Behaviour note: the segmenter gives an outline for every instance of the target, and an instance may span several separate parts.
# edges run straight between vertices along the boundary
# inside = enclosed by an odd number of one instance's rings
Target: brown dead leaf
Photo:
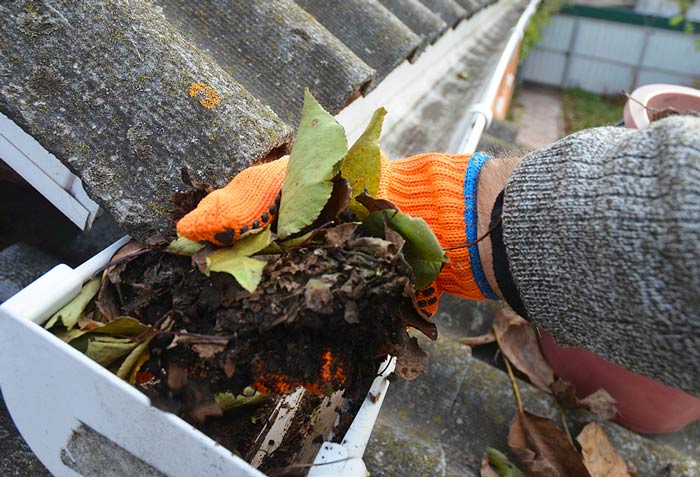
[[[616,401],[608,392],[601,388],[582,399],[577,399],[575,388],[571,382],[561,378],[557,378],[555,382],[551,385],[551,390],[557,400],[562,407],[569,409],[583,408],[588,410],[605,420],[612,420],[617,414]]]
[[[172,363],[170,363],[168,367],[167,374],[167,383],[169,388],[176,391],[180,389],[187,383],[188,379],[187,370],[183,368]]]
[[[95,301],[95,305],[102,316],[105,322],[109,322],[119,317],[120,315],[118,308],[118,297],[111,282],[104,275],[103,277],[100,288]]]
[[[403,295],[409,299],[404,301],[399,308],[398,316],[407,326],[412,327],[420,331],[433,341],[437,339],[438,335],[437,327],[430,317],[421,310],[418,306],[414,288],[410,281],[406,280]]]
[[[613,419],[617,415],[616,400],[603,388],[597,390],[593,393],[587,396],[580,401],[583,407],[594,413],[601,418],[607,420]]]
[[[397,253],[397,248],[392,242],[380,238],[372,237],[359,237],[348,242],[348,246],[355,250],[362,251],[381,258],[389,260],[393,259]]]
[[[330,196],[320,215],[323,221],[337,220],[341,213],[347,209],[352,195],[352,189],[348,180],[338,174],[333,179],[333,188]]]
[[[358,310],[356,302],[353,301],[349,301],[345,303],[344,314],[344,320],[350,324],[356,324],[360,322]]]
[[[232,355],[228,355],[224,363],[223,369],[227,377],[230,378],[232,377],[235,371],[236,367],[235,359]]]
[[[428,361],[427,354],[422,350],[421,350],[417,340],[415,337],[411,337],[406,344],[402,352],[398,355],[396,363],[396,374],[408,381],[415,379],[416,377],[427,369]]]
[[[581,407],[579,401],[576,396],[575,388],[571,382],[559,377],[550,386],[551,391],[561,406],[566,409],[573,409]]]
[[[121,282],[121,274],[124,270],[130,258],[140,255],[145,248],[138,242],[134,241],[130,241],[119,249],[110,260],[110,263],[115,263],[106,269],[109,281],[115,284]]]
[[[217,354],[225,350],[226,348],[226,343],[199,343],[191,345],[191,349],[198,354],[201,358],[206,359],[211,359]]]
[[[333,302],[334,304],[333,291],[337,278],[337,274],[327,274],[319,277],[311,278],[305,286],[304,292],[305,304],[307,308],[321,314],[328,315],[333,314]]]
[[[377,211],[384,210],[400,210],[397,206],[391,202],[385,199],[378,199],[371,196],[366,192],[363,192],[354,198],[367,209],[370,214]]]
[[[176,222],[181,219],[185,215],[196,208],[196,207],[203,198],[215,189],[212,185],[193,179],[186,168],[181,168],[181,177],[184,184],[189,187],[189,191],[172,193],[170,201],[174,204],[174,209],[170,211],[173,221]]]
[[[565,435],[552,420],[525,411],[517,413],[511,423],[508,438],[508,445],[519,460],[524,471],[528,476],[537,477],[591,477],[583,463],[581,457],[567,439]]]
[[[547,392],[554,381],[554,373],[541,352],[535,330],[529,323],[509,308],[503,308],[497,314],[493,324],[493,331],[499,335],[501,343],[501,350],[515,367],[526,375],[535,386]]]
[[[476,336],[468,336],[460,338],[457,341],[468,346],[473,347],[491,343],[495,342],[495,336],[492,330],[489,330],[488,332],[482,335]]]
[[[349,222],[347,223],[343,223],[334,227],[330,228],[325,231],[325,237],[326,245],[333,246],[341,246],[347,242],[352,236],[360,224],[359,222]]]
[[[204,422],[207,417],[212,416],[222,416],[223,414],[221,407],[214,402],[205,402],[197,405],[191,410],[190,414],[196,421],[200,422]]]
[[[597,422],[592,422],[585,426],[576,439],[581,445],[584,463],[589,472],[592,477],[630,477],[627,465],[610,443],[603,430]]]

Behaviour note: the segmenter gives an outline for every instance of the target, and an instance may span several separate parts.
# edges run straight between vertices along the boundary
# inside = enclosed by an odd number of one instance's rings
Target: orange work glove
[[[451,155],[432,153],[391,161],[382,156],[378,197],[392,202],[404,213],[424,219],[432,229],[443,248],[460,247],[474,240],[476,217],[475,203],[476,175],[469,173],[470,160],[475,162],[470,155]],[[263,226],[275,218],[279,208],[280,195],[289,158],[282,159],[248,168],[240,173],[225,187],[206,196],[195,209],[178,222],[177,229],[181,235],[195,241],[207,241],[220,245],[230,245],[246,231]],[[494,297],[480,270],[477,247],[448,250],[449,262],[444,266],[437,280],[428,287],[417,292],[418,305],[429,315],[437,311],[439,296],[445,292],[469,299],[480,300]],[[472,236],[468,239],[465,218],[472,214],[468,221],[473,229]],[[483,163],[486,158],[478,155],[473,157]],[[473,260],[478,269],[475,275],[472,265]]]

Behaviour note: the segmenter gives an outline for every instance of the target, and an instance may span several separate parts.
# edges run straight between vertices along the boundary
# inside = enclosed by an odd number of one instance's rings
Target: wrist
[[[477,194],[477,228],[479,238],[487,233],[489,229],[492,208],[496,199],[501,191],[505,188],[512,173],[520,161],[521,157],[506,157],[504,158],[497,158],[486,162],[481,169],[478,179]],[[502,293],[495,278],[492,255],[492,245],[490,236],[478,243],[481,265],[487,282],[496,295],[503,299]]]

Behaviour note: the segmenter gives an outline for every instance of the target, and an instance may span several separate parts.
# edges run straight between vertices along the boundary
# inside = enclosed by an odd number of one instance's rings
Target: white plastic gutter
[[[476,149],[482,134],[491,124],[493,117],[493,105],[506,70],[518,48],[523,37],[525,29],[539,4],[541,0],[531,0],[513,29],[505,47],[495,67],[479,101],[473,104],[468,113],[472,116],[470,128],[465,133],[459,144],[458,153],[472,154]]]

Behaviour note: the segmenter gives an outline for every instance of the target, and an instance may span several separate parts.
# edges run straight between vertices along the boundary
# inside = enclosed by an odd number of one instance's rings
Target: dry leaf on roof
[[[427,369],[428,361],[427,355],[420,347],[416,338],[411,336],[401,354],[398,356],[396,364],[396,373],[405,380],[412,380]]]
[[[581,408],[589,410],[601,418],[607,420],[614,418],[617,414],[616,401],[608,392],[601,388],[582,399],[577,399],[575,388],[571,382],[561,378],[557,378],[555,382],[551,385],[551,390],[559,403],[565,408],[570,409]]]
[[[501,350],[516,368],[528,376],[533,384],[546,392],[550,392],[550,387],[554,380],[554,373],[540,350],[539,343],[535,330],[529,323],[509,308],[502,308],[497,314],[493,324],[493,331],[498,334],[501,341]]]
[[[565,435],[552,420],[524,411],[516,414],[510,426],[508,437],[508,445],[518,459],[524,472],[531,477],[591,477],[583,462],[581,457],[567,439]]]
[[[594,421],[585,426],[576,439],[581,446],[582,450],[584,464],[590,473],[591,477],[630,477],[631,475],[625,462],[612,446],[600,425]]]

